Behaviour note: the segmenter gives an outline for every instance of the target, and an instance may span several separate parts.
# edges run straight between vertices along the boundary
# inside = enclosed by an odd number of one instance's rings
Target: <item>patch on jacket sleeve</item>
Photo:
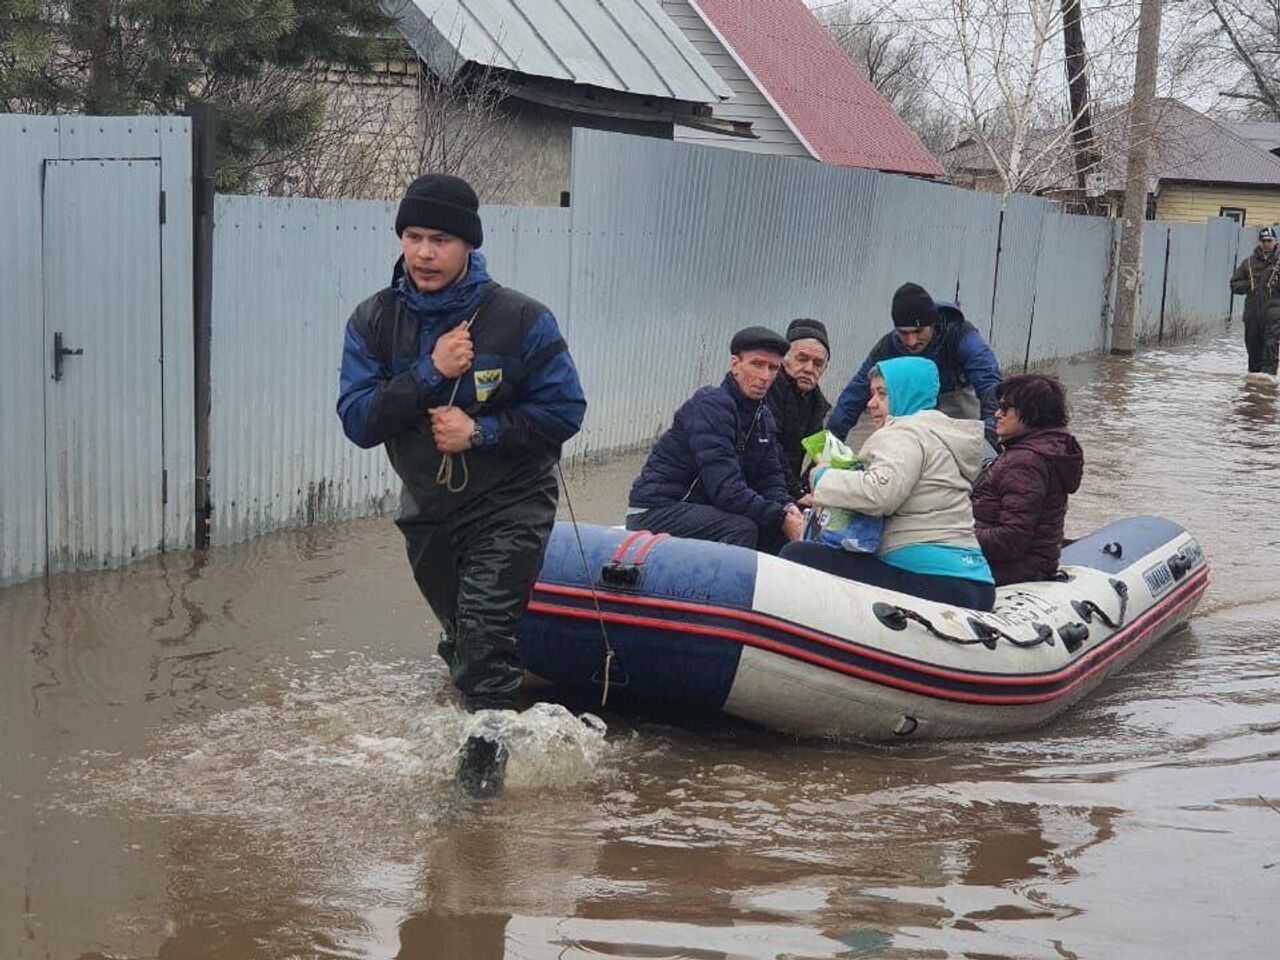
[[[503,377],[503,371],[500,367],[488,369],[476,369],[473,373],[474,388],[477,402],[482,403],[486,401],[501,384]]]

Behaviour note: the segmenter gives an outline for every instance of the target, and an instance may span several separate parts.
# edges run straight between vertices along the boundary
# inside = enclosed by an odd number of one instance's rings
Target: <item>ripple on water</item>
[[[457,802],[452,781],[458,748],[473,718],[456,707],[440,705],[435,699],[442,681],[440,668],[417,660],[381,661],[362,655],[322,655],[324,663],[282,667],[263,686],[280,690],[276,696],[163,730],[146,756],[129,758],[85,752],[63,763],[58,775],[66,787],[57,804],[78,812],[121,808],[148,815],[223,818],[293,838],[299,857],[318,847],[352,846],[398,849],[415,844],[442,813],[453,813]],[[593,717],[584,722],[559,705],[539,704],[521,713],[505,712],[501,733],[510,750],[508,799],[517,803],[521,794],[567,790],[596,775],[607,754],[604,723]]]

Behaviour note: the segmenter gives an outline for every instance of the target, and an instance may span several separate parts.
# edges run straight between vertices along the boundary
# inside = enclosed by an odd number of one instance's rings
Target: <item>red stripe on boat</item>
[[[753,611],[660,598],[633,596],[598,590],[594,595],[601,600],[618,604],[678,611],[725,618],[777,630],[843,651],[906,669],[944,679],[998,685],[1052,684],[1071,675],[1078,666],[1079,660],[1053,673],[1011,676],[977,671],[961,671],[936,666],[805,627],[794,622]],[[538,582],[534,592],[593,600],[593,593],[586,589]],[[1203,569],[1164,599],[1163,604],[1185,593],[1201,580],[1208,581],[1208,567]],[[1080,660],[1088,659],[1121,634],[1122,630],[1111,636],[1101,645],[1085,654]],[[1158,609],[1158,605],[1146,610],[1135,623]]]
[[[1050,684],[1077,675],[1067,685],[1041,694],[976,694],[943,689],[877,673],[766,638],[727,628],[670,621],[653,617],[607,612],[600,614],[608,622],[737,641],[858,678],[939,699],[995,705],[1049,702],[1061,698],[1124,652],[1133,643],[1198,599],[1209,585],[1207,568],[1066,668],[1050,674],[1003,676],[977,672],[955,671],[888,654],[757,613],[652,598],[608,596],[603,599],[643,606],[666,607],[745,621],[820,642],[828,646],[923,674],[969,683],[994,686]],[[564,616],[576,619],[598,619],[595,610],[559,606],[534,600],[527,608],[533,613]],[[591,596],[590,591],[539,583],[537,590],[571,596]],[[1091,664],[1089,670],[1080,671],[1085,664]]]

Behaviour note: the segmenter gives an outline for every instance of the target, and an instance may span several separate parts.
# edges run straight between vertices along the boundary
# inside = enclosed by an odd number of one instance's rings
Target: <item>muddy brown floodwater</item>
[[[485,806],[457,800],[448,780],[461,725],[394,527],[386,520],[313,528],[197,555],[168,556],[121,572],[49,578],[0,592],[0,958],[163,958],[167,960],[340,957],[405,958],[804,958],[871,957],[1148,958],[1280,956],[1280,442],[1276,382],[1246,377],[1235,335],[1137,356],[1061,365],[1088,460],[1084,491],[1072,501],[1069,535],[1122,515],[1159,511],[1198,535],[1214,567],[1213,586],[1192,623],[1046,729],[1017,737],[882,749],[802,742],[729,726],[687,731],[611,717],[603,743],[554,746],[524,761],[508,796]],[[616,521],[637,462],[632,459],[576,473],[570,484],[580,519]]]

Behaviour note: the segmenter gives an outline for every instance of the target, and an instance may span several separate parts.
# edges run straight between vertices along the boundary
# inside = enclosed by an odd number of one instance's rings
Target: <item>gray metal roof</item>
[[[1280,147],[1280,123],[1274,122],[1237,122],[1226,124],[1233,132],[1270,152]]]
[[[1154,103],[1152,116],[1155,132],[1151,141],[1150,179],[1153,189],[1158,181],[1179,181],[1280,187],[1280,160],[1261,145],[1242,136],[1229,124],[1219,122],[1172,98],[1159,98]],[[1124,190],[1127,165],[1124,144],[1128,128],[1127,107],[1103,115],[1095,124],[1095,133],[1102,148],[1102,166],[1109,191]],[[1040,185],[1046,189],[1069,189],[1075,186],[1070,144],[1060,130],[1032,132],[1029,146],[1037,151],[1052,138],[1060,142],[1051,155]],[[996,172],[981,146],[968,139],[947,153],[952,168],[983,174]]]
[[[657,0],[382,0],[389,13],[399,18],[402,32],[421,58],[436,72],[447,73],[464,60],[531,75],[636,94],[699,103],[715,103],[732,97],[732,91],[662,10]]]

